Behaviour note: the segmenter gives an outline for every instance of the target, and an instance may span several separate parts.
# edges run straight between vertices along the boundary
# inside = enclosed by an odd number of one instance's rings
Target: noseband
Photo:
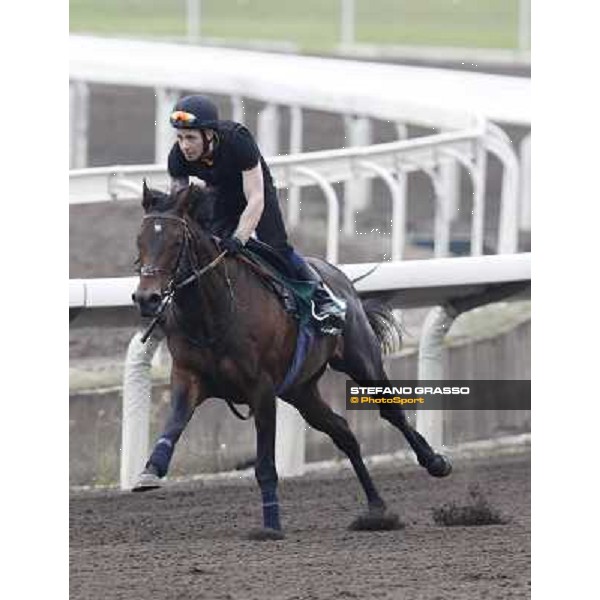
[[[194,237],[190,229],[187,221],[183,218],[173,215],[158,213],[151,213],[147,215],[144,215],[143,219],[164,220],[170,220],[178,222],[183,226],[183,241],[180,247],[176,262],[169,280],[165,288],[163,299],[153,319],[142,336],[141,341],[145,343],[164,312],[173,299],[176,292],[191,283],[198,280],[206,273],[213,269],[222,261],[226,254],[225,250],[209,263],[200,269],[196,264],[192,264],[192,274],[177,282],[176,280],[184,254],[187,250],[191,261],[195,262],[195,256],[193,252],[189,252],[190,241]],[[163,268],[152,265],[141,265],[140,270],[140,276],[152,276],[167,271]]]

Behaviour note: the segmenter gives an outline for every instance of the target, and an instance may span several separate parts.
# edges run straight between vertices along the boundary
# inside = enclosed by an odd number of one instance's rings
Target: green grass
[[[518,0],[356,0],[356,42],[369,44],[452,46],[513,49],[517,46]],[[202,12],[202,36],[240,41],[258,40],[274,42],[293,42],[305,51],[326,51],[334,49],[340,38],[339,14],[340,0],[201,0]],[[148,37],[184,38],[186,34],[185,0],[70,0],[70,31],[76,33]]]
[[[451,46],[512,49],[516,47],[518,42],[518,0],[371,0],[359,0],[356,20],[358,42],[374,44],[393,44]]]

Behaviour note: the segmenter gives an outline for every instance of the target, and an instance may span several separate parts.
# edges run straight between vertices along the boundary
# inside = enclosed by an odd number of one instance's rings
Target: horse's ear
[[[152,207],[154,201],[154,197],[151,192],[147,185],[146,179],[144,177],[143,182],[143,187],[142,206],[146,212]]]
[[[193,211],[194,206],[196,198],[196,194],[194,192],[196,188],[195,184],[191,184],[184,188],[183,188],[177,192],[175,208],[176,212],[181,215],[188,214]]]

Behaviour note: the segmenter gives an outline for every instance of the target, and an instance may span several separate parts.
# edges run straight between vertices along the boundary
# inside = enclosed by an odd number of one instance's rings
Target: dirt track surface
[[[286,540],[254,543],[244,536],[260,522],[260,496],[254,480],[173,484],[167,489],[141,494],[122,492],[82,492],[71,494],[70,523],[71,599],[259,600],[394,599],[421,600],[514,599],[530,598],[530,455],[526,454],[455,462],[453,475],[443,480],[433,479],[421,469],[388,465],[371,470],[388,507],[397,512],[407,528],[389,532],[352,532],[347,527],[364,503],[358,483],[350,471],[309,476],[280,483],[280,497]],[[450,501],[466,502],[470,486],[476,484],[494,507],[511,520],[508,524],[477,527],[442,527],[434,524],[430,510]]]

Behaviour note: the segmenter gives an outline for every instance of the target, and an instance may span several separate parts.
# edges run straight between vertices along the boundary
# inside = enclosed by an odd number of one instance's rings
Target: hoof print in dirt
[[[427,471],[431,476],[440,478],[448,476],[452,471],[452,465],[448,457],[440,454],[437,454],[431,461],[427,466]]]
[[[374,510],[370,510],[358,517],[350,524],[349,529],[355,531],[381,531],[402,529],[406,526],[400,521],[398,515],[388,511]]]
[[[508,523],[508,519],[504,518],[498,511],[491,506],[481,492],[473,488],[469,493],[470,499],[465,505],[459,505],[453,502],[447,503],[438,508],[431,509],[434,522],[438,525],[447,526],[469,526],[498,525]]]
[[[283,540],[285,538],[284,534],[281,530],[277,530],[269,528],[259,528],[253,530],[249,532],[248,536],[247,536],[249,540],[256,541]]]

